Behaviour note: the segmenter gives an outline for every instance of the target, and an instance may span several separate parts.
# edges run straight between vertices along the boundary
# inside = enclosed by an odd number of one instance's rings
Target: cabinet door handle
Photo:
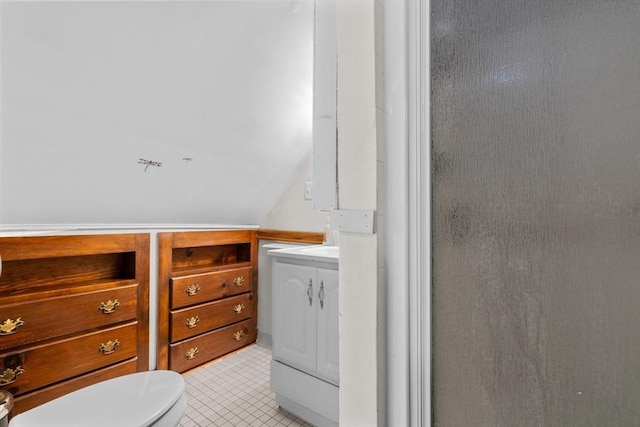
[[[309,283],[307,289],[307,294],[309,302],[309,305],[312,306],[313,292],[312,278],[311,280],[310,278]]]
[[[233,311],[237,314],[243,313],[242,312],[245,308],[246,307],[242,304],[238,304],[233,307]]]
[[[234,279],[233,280],[234,285],[237,287],[238,287],[242,286],[245,282],[245,280],[243,276],[239,276]]]
[[[322,280],[321,279],[320,291],[319,289],[318,296],[320,304],[320,308],[323,309],[324,299],[324,285]]]

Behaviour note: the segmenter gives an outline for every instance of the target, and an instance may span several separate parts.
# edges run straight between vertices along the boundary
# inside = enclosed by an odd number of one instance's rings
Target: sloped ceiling
[[[309,0],[279,1],[231,1],[1,2],[1,44],[0,181],[0,221],[4,224],[47,223],[260,223],[284,191],[311,147],[313,29],[313,2]]]

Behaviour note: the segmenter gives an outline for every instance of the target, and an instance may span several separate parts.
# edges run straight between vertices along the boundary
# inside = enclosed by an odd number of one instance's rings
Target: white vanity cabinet
[[[338,258],[308,255],[312,250],[297,256],[301,249],[284,249],[269,252],[273,257],[273,359],[271,365],[271,387],[275,391],[278,405],[317,426],[338,426],[339,363],[338,336]]]
[[[273,358],[313,374],[337,386],[339,382],[338,365],[338,271],[334,269],[319,268],[282,262],[275,262],[273,271],[274,277],[274,332]]]

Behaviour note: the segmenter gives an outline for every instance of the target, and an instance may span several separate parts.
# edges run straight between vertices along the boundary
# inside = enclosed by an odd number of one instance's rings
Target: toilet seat
[[[171,410],[174,405],[182,406],[186,403],[184,398],[185,382],[181,375],[172,371],[158,370],[131,374],[98,383],[60,397],[16,416],[9,423],[9,427],[34,427],[39,426],[62,427],[111,427],[115,426],[128,427],[150,427]]]

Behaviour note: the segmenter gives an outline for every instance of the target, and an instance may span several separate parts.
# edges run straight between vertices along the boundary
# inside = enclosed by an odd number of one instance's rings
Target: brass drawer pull
[[[233,310],[236,314],[240,314],[245,308],[246,307],[242,304],[238,304],[234,306]]]
[[[245,333],[244,329],[243,329],[239,331],[238,331],[233,334],[233,337],[234,341],[239,341],[244,337]]]
[[[198,347],[194,347],[196,348],[192,348],[185,352],[185,355],[186,359],[191,360],[193,360],[198,352],[199,352]]]
[[[114,300],[109,300],[105,303],[106,302],[102,302],[99,307],[99,311],[100,310],[105,314],[109,314],[113,313],[118,306],[120,306],[120,302],[116,299]]]
[[[99,351],[106,355],[113,353],[117,348],[120,344],[119,340],[115,339],[117,340],[113,341],[109,340],[105,345],[103,342],[99,348]]]
[[[194,316],[196,317],[192,317],[186,320],[185,325],[189,328],[194,328],[198,324],[200,320],[198,316]]]
[[[233,282],[237,288],[243,285],[245,281],[245,280],[243,276],[237,276],[233,281]]]
[[[10,384],[16,381],[18,377],[26,371],[19,366],[14,369],[10,368],[5,369],[0,376],[0,386],[5,386]]]
[[[0,336],[5,335],[9,335],[17,332],[17,329],[25,324],[20,317],[15,320],[9,319],[6,320],[0,324]]]
[[[186,293],[190,296],[195,296],[201,289],[198,284],[192,284],[186,288]]]

